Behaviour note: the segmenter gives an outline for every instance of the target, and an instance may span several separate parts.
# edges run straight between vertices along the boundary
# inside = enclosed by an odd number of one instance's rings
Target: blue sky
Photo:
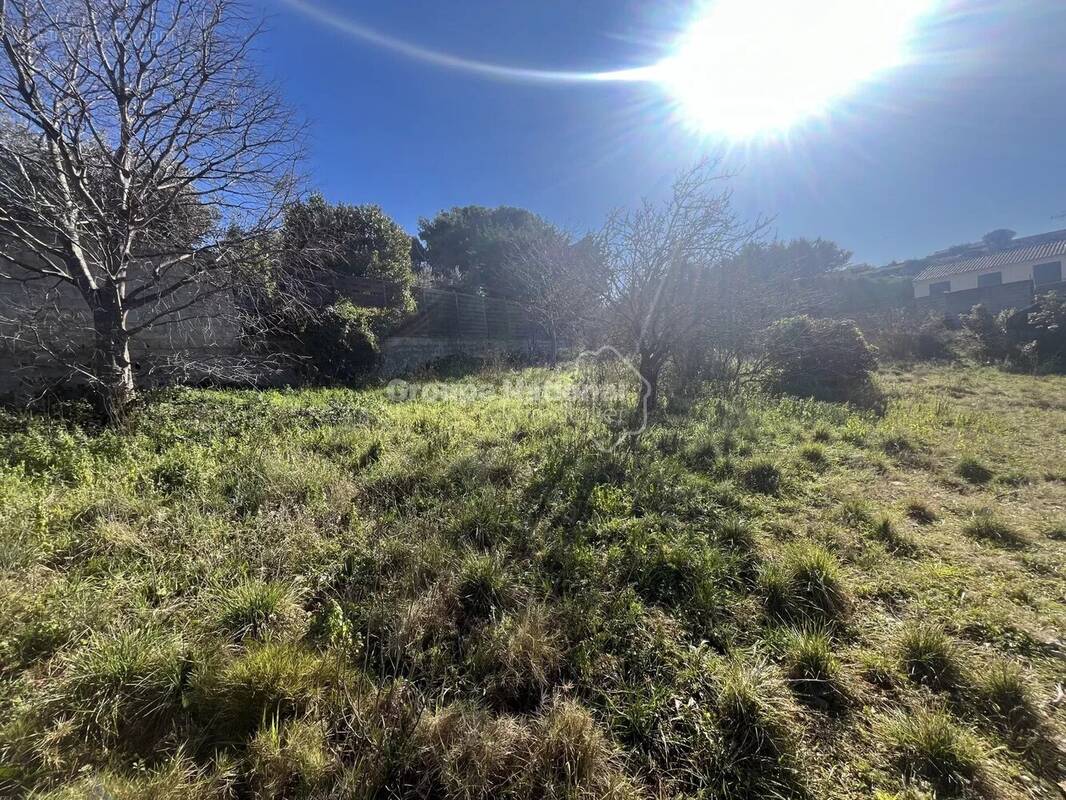
[[[498,80],[413,59],[348,35],[277,0],[259,0],[269,19],[259,58],[310,125],[309,182],[333,201],[377,203],[413,233],[419,217],[465,204],[524,206],[578,232],[598,226],[610,210],[661,194],[675,174],[705,153],[726,152],[739,208],[746,214],[773,216],[776,235],[830,237],[872,264],[918,256],[1005,226],[1026,234],[1065,227],[1066,177],[1066,2],[1062,0],[945,0],[917,33],[915,62],[885,73],[835,105],[827,115],[795,127],[786,136],[741,143],[695,132],[672,111],[662,87],[646,83],[545,83]],[[647,65],[663,57],[696,4],[591,0],[342,3],[338,0],[307,0],[362,25],[420,46],[482,61],[558,70],[606,70]]]

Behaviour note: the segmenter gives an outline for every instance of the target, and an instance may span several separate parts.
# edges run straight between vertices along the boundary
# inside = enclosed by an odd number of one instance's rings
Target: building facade
[[[1061,239],[1048,241],[1046,236],[1031,238],[1044,240],[1033,245],[1021,239],[1002,249],[977,257],[959,261],[935,264],[926,268],[912,280],[917,306],[954,314],[967,313],[974,305],[983,304],[994,313],[1010,308],[1023,308],[1031,304],[1036,295],[1051,291],[1066,293],[1064,264],[1066,260],[1066,231]]]

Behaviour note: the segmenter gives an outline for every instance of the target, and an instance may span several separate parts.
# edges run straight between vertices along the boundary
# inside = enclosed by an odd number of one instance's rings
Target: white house
[[[1007,248],[966,260],[930,265],[913,279],[915,297],[919,302],[943,304],[949,311],[962,311],[979,302],[983,303],[993,310],[1022,305],[1044,289],[1063,289],[1064,272],[1063,264],[1066,259],[1066,236],[1058,240],[1044,241],[1027,245],[1022,240]]]

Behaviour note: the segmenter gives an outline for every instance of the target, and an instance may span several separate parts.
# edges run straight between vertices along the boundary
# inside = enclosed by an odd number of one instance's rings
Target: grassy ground
[[[635,452],[600,452],[588,444],[598,431],[551,398],[391,404],[377,391],[182,392],[160,401],[122,434],[15,416],[0,417],[0,793],[54,798],[349,797],[543,798],[548,797],[1058,797],[1063,755],[1066,605],[1066,379],[1015,376],[977,368],[927,368],[880,375],[891,402],[881,418],[829,404],[760,397],[707,399],[657,425]]]

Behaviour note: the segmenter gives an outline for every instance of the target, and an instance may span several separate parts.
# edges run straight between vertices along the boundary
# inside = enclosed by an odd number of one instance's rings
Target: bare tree
[[[581,326],[596,310],[605,278],[605,261],[598,241],[591,236],[576,240],[567,232],[552,228],[547,232],[523,239],[515,244],[508,268],[519,291],[521,303],[548,335],[551,342],[551,362],[556,364],[560,339],[576,336]]]
[[[610,276],[606,307],[615,338],[637,357],[637,368],[647,384],[647,411],[657,408],[662,368],[703,322],[708,311],[702,298],[718,267],[756,234],[763,223],[743,224],[732,209],[732,196],[718,160],[706,160],[678,176],[667,199],[659,204],[646,200],[636,210],[611,216],[601,234]]]
[[[232,0],[0,0],[0,108],[6,116],[0,150],[0,279],[66,286],[83,300],[91,320],[92,359],[83,372],[100,391],[109,414],[119,413],[135,390],[129,343],[143,332],[178,319],[228,287],[249,256],[262,260],[263,246],[292,195],[300,130],[273,87],[260,79],[248,56],[260,30]]]

